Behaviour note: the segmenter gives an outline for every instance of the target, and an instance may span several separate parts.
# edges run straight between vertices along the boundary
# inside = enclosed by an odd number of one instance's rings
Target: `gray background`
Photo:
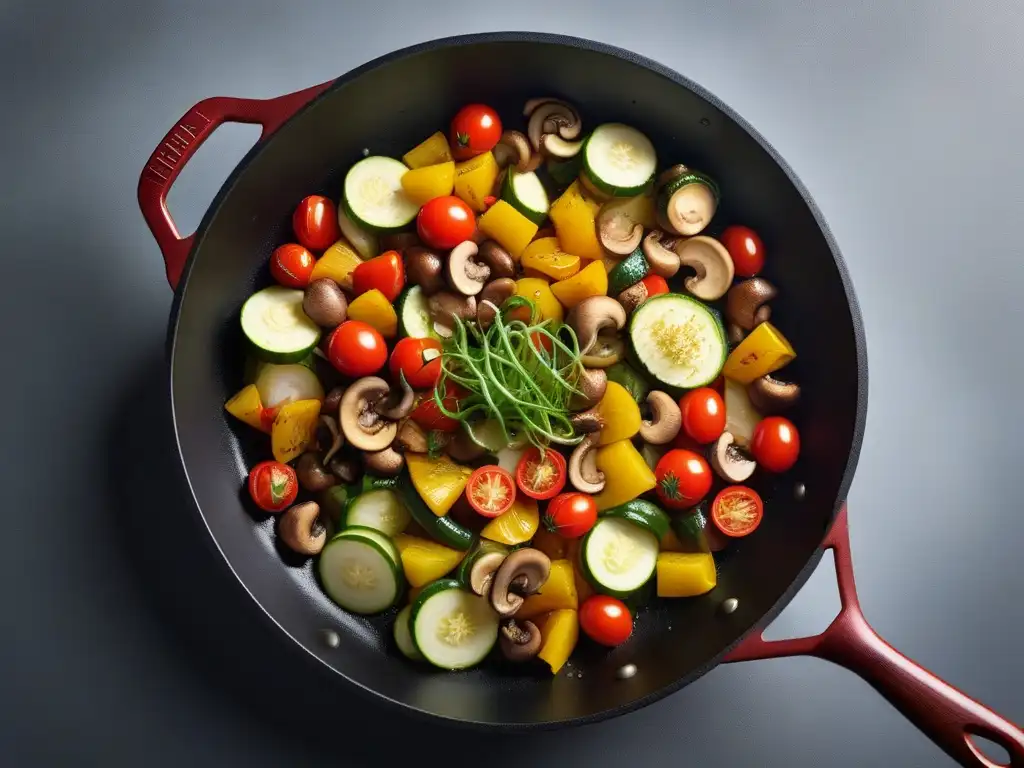
[[[161,261],[135,204],[135,185],[148,152],[188,106],[206,95],[273,96],[326,80],[392,48],[454,33],[520,28],[592,37],[660,60],[711,89],[760,130],[801,176],[825,214],[847,258],[866,321],[871,377],[867,435],[850,501],[853,545],[862,601],[870,622],[895,646],[1012,719],[1024,722],[1020,631],[1024,624],[1021,486],[1021,241],[1024,6],[1017,2],[734,2],[616,3],[605,10],[577,1],[303,3],[97,2],[83,7],[4,3],[0,13],[2,236],[3,438],[4,549],[0,561],[0,750],[5,765],[371,765],[388,758],[449,761],[492,746],[502,766],[524,750],[546,765],[584,757],[593,765],[791,766],[795,764],[941,766],[949,761],[858,679],[821,661],[797,659],[720,667],[686,690],[637,714],[588,729],[490,742],[394,722],[395,739],[366,746],[357,735],[382,714],[353,698],[316,703],[313,681],[282,678],[272,654],[252,658],[253,634],[269,631],[249,614],[205,608],[196,595],[225,592],[223,578],[194,542],[170,438],[163,341],[170,300]],[[181,176],[171,206],[184,230],[193,227],[230,169],[255,137],[254,128],[221,130]],[[769,632],[773,638],[821,629],[836,611],[835,587],[827,562]]]

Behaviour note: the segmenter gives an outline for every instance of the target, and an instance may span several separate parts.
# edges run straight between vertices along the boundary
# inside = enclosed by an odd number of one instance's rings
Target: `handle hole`
[[[1009,751],[997,742],[980,734],[967,732],[963,735],[968,745],[978,758],[985,761],[985,765],[1007,767],[1011,766]]]
[[[770,641],[801,637],[815,636],[823,632],[838,614],[841,606],[839,595],[833,550],[826,550],[814,572],[792,601],[766,629],[763,635],[764,639]]]

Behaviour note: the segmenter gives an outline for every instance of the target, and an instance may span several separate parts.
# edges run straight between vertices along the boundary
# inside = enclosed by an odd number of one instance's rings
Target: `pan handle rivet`
[[[631,678],[635,676],[637,672],[637,668],[635,664],[630,663],[622,666],[615,673],[617,678],[622,680]]]
[[[331,648],[337,648],[340,644],[340,636],[336,631],[328,629],[321,632],[326,645]]]
[[[735,598],[729,598],[722,602],[722,611],[726,614],[732,614],[737,610],[738,606],[738,600]]]
[[[805,497],[806,493],[806,488],[804,484],[799,482],[794,485],[794,497],[796,501],[803,501]]]

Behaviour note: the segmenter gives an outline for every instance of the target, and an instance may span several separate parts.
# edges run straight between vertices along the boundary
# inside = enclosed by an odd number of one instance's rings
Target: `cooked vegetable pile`
[[[792,468],[799,454],[799,431],[782,413],[799,402],[800,386],[774,376],[796,353],[769,317],[778,289],[761,276],[766,250],[755,231],[735,224],[710,237],[721,192],[711,176],[680,164],[660,169],[654,145],[642,132],[622,123],[586,126],[576,108],[555,98],[528,101],[518,130],[505,130],[496,111],[476,103],[459,110],[447,135],[438,131],[399,159],[369,155],[349,168],[338,203],[316,194],[301,200],[291,220],[295,240],[273,250],[269,270],[275,284],[251,295],[239,316],[249,353],[248,384],[224,406],[232,416],[269,436],[269,458],[250,469],[248,492],[259,509],[279,516],[278,535],[295,554],[314,557],[322,589],[341,608],[363,616],[393,611],[395,645],[407,658],[454,671],[482,663],[497,645],[508,662],[544,662],[556,674],[571,656],[581,628],[589,641],[615,647],[632,636],[635,610],[647,601],[701,596],[716,588],[715,554],[756,531],[765,513],[757,482]]]

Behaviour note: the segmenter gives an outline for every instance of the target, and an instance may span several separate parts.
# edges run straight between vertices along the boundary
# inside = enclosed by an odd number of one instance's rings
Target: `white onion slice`
[[[275,408],[287,402],[309,399],[317,399],[322,401],[325,395],[322,385],[314,372],[304,365],[296,364],[277,365],[267,364],[260,369],[255,382],[262,404],[266,408]]]

